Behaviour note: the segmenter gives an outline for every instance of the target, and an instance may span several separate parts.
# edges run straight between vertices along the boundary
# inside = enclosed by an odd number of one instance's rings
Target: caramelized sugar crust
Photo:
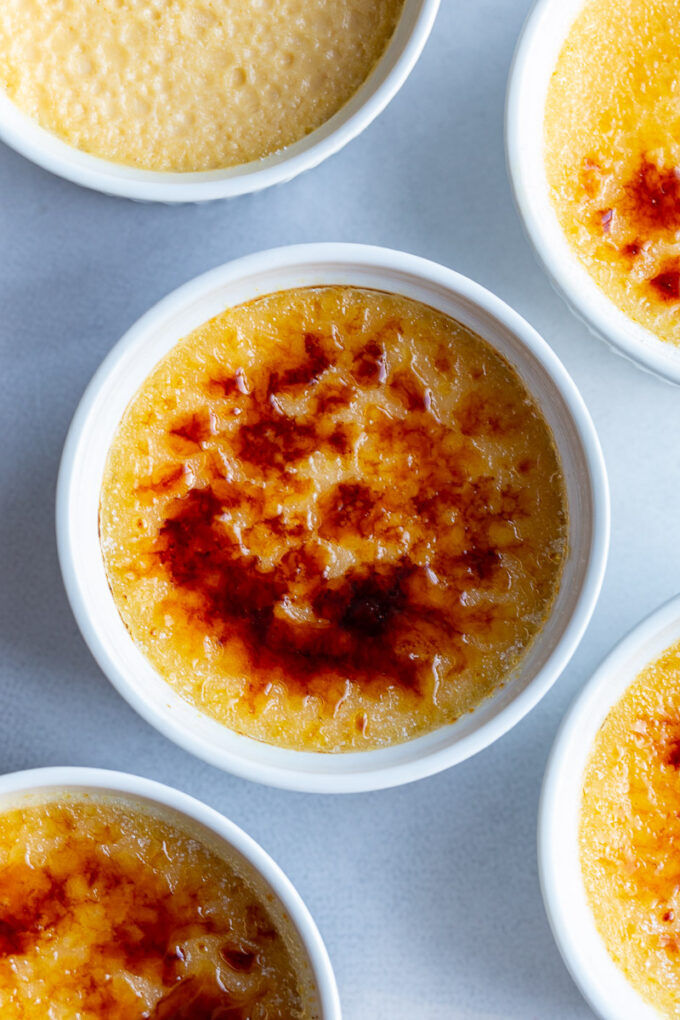
[[[565,550],[565,498],[561,471],[549,429],[514,371],[488,344],[434,309],[398,296],[353,288],[327,287],[280,292],[228,310],[177,345],[144,383],[121,422],[108,459],[101,499],[101,540],[112,593],[132,636],[157,669],[186,698],[233,729],[279,745],[335,752],[399,742],[441,725],[472,709],[502,682],[540,628],[555,594]]]
[[[607,718],[598,735],[585,774],[580,840],[583,876],[597,927],[613,958],[640,993],[665,1016],[680,1018],[680,645],[673,646],[638,676]]]
[[[261,901],[226,861],[185,831],[121,803],[102,798],[93,801],[68,799],[20,808],[0,815],[0,1014],[4,1020],[44,1020],[47,1016],[67,1020],[293,1020],[307,1017],[288,950]]]
[[[680,108],[677,103],[677,81],[680,76],[680,23],[675,0],[588,0],[567,37],[549,88],[545,120],[547,172],[551,195],[563,230],[585,267],[606,293],[626,314],[665,340],[680,343]]]

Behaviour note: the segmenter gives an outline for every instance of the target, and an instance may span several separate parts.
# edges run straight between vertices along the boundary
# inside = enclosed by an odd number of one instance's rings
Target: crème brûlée
[[[680,103],[677,96],[680,77],[680,22],[676,0],[587,0],[568,35],[550,82],[545,115],[546,168],[551,197],[563,231],[582,264],[605,293],[629,317],[664,341],[680,344]]]
[[[596,924],[609,952],[636,990],[665,1017],[680,1017],[680,644],[675,644],[641,672],[609,714],[597,736],[585,773],[580,835],[580,852],[584,881]]]
[[[0,88],[23,112],[79,150],[116,162],[159,171],[199,171],[238,165],[257,160],[302,139],[337,113],[366,80],[387,46],[401,14],[402,0],[147,0],[3,0],[0,4]]]
[[[4,1020],[246,1020],[313,1020],[296,969],[309,966],[300,960],[296,937],[272,920],[268,905],[229,859],[177,822],[151,814],[134,804],[106,797],[65,796],[41,803],[33,801],[0,814],[0,1014]]]
[[[156,669],[185,699],[238,732],[283,747],[340,752],[396,743],[456,720],[501,685],[542,626],[557,591],[566,549],[566,501],[561,467],[550,428],[517,374],[489,344],[443,313],[398,295],[347,287],[321,287],[278,292],[226,310],[176,345],[149,376],[125,412],[110,449],[101,492],[100,543],[114,600],[131,636]]]

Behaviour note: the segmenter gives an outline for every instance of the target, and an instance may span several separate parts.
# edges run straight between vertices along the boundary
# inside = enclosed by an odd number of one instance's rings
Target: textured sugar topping
[[[553,203],[563,230],[588,272],[621,310],[665,341],[680,343],[680,109],[676,87],[680,76],[680,24],[675,0],[588,0],[567,37],[549,87],[545,124],[547,174]]]
[[[231,865],[187,831],[111,799],[64,800],[34,804],[0,814],[0,1014],[4,1020],[237,1020],[309,1020],[287,944],[264,905]]]
[[[246,3],[235,0],[2,0],[0,7],[0,88],[28,115],[78,149],[119,163],[160,171],[197,171],[232,166],[257,160],[301,139],[331,118],[362,85],[385,50],[401,14],[403,0],[250,0]]]
[[[610,713],[598,734],[585,774],[580,839],[583,876],[596,924],[609,952],[641,995],[665,1016],[680,1017],[680,645],[674,645],[648,667],[638,677]]]
[[[566,507],[562,474],[550,430],[515,372],[488,344],[443,314],[399,296],[351,288],[329,287],[280,292],[228,310],[179,343],[148,378],[125,413],[110,450],[101,497],[101,541],[112,594],[131,635],[164,678],[187,699],[236,731],[288,747],[338,751],[390,744],[450,722],[472,709],[504,680],[541,627],[557,589],[566,547]]]

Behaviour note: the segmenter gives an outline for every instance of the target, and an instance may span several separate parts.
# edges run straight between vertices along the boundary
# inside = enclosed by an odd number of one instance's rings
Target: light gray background
[[[506,72],[529,0],[446,0],[418,68],[390,107],[366,133],[325,165],[289,184],[254,197],[196,207],[140,205],[100,196],[54,178],[0,145],[0,458],[1,462],[0,771],[55,764],[82,764],[129,770],[172,784],[219,808],[262,843],[295,882],[320,926],[335,967],[346,1020],[545,1020],[593,1017],[561,964],[544,917],[536,875],[535,830],[538,793],[548,750],[565,709],[604,654],[627,629],[678,589],[680,394],[611,354],[570,315],[535,264],[511,201],[504,165],[502,117]],[[151,304],[191,277],[228,259],[266,247],[315,240],[361,241],[401,248],[445,263],[490,287],[528,318],[553,346],[575,378],[595,419],[608,465],[613,499],[613,542],[602,598],[580,649],[554,689],[522,724],[484,753],[440,776],[394,791],[334,798],[283,793],[233,779],[177,749],[138,718],[100,673],[78,634],[62,588],[55,552],[53,505],[58,458],[69,421],[88,379],[112,344]]]

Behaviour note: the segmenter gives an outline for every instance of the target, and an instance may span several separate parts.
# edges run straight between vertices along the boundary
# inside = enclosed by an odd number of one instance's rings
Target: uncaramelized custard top
[[[626,314],[665,340],[680,343],[680,112],[676,96],[680,65],[680,27],[676,0],[587,0],[564,45],[549,87],[545,123],[547,172],[551,195],[563,230],[586,268],[607,294]]]
[[[301,1020],[308,1017],[286,942],[255,893],[225,860],[184,830],[112,799],[80,800],[66,799],[30,805],[0,814],[0,1014],[4,1020],[209,1020]]]
[[[0,87],[23,112],[73,146],[107,160],[157,171],[202,171],[252,162],[302,139],[336,114],[363,84],[386,49],[402,12],[403,0],[147,0],[2,0],[0,7]]]
[[[664,1016],[680,1018],[680,645],[673,646],[651,664],[636,679],[610,713],[597,736],[585,773],[580,837],[581,857],[584,880],[597,926],[613,958],[640,993]]]
[[[485,342],[442,314],[403,297],[349,288],[320,288],[278,293],[227,311],[178,344],[151,375],[127,411],[111,449],[102,494],[100,534],[112,591],[127,627],[156,667],[186,697],[238,731],[289,746],[341,750],[403,740],[468,711],[501,682],[541,625],[555,592],[564,554],[566,525],[563,483],[551,434],[516,374]]]

